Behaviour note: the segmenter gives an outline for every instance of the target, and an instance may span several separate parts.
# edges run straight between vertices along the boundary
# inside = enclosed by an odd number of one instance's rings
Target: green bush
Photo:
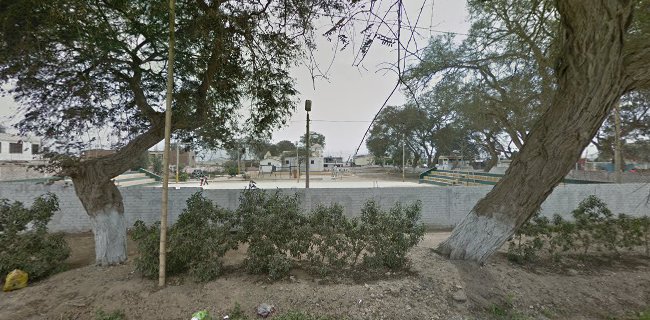
[[[10,203],[5,199],[0,200],[0,252],[0,276],[3,277],[14,269],[20,269],[28,273],[30,280],[36,280],[60,271],[64,268],[64,262],[68,258],[70,251],[69,247],[65,241],[62,234],[51,234],[47,232],[47,225],[54,213],[59,209],[58,200],[56,195],[49,193],[36,199],[30,208],[25,208],[21,202]]]
[[[253,187],[244,190],[240,198],[240,205],[237,211],[237,222],[240,226],[239,241],[249,245],[245,264],[247,271],[254,274],[267,273],[273,279],[278,279],[287,276],[293,262],[286,257],[297,258],[306,253],[310,244],[310,232],[307,217],[301,213],[300,203],[297,195],[285,195],[278,191],[270,193]]]
[[[510,260],[519,263],[531,262],[537,259],[542,249],[546,248],[548,253],[556,258],[561,252],[573,251],[586,255],[590,250],[605,251],[616,254],[623,249],[632,250],[639,247],[645,247],[645,253],[650,254],[649,244],[650,232],[650,220],[647,216],[639,218],[634,218],[622,213],[616,218],[602,200],[592,195],[583,200],[572,213],[573,221],[568,221],[556,214],[551,221],[537,214],[528,222],[521,227],[510,242],[507,255]]]
[[[419,223],[421,206],[419,202],[409,206],[403,206],[398,203],[388,211],[381,210],[375,202],[369,201],[362,207],[361,217],[350,219],[344,216],[341,205],[320,206],[307,215],[302,214],[298,194],[286,195],[279,191],[267,192],[252,185],[241,193],[239,208],[234,213],[217,207],[197,193],[188,200],[187,209],[179,216],[179,221],[170,228],[168,241],[167,270],[169,274],[188,272],[201,281],[213,279],[219,275],[221,268],[220,259],[226,251],[237,247],[239,243],[249,244],[244,265],[247,272],[254,274],[265,274],[272,280],[285,278],[296,262],[301,261],[323,273],[334,270],[351,269],[356,267],[397,269],[404,268],[407,263],[406,255],[409,249],[416,245],[424,235],[424,227]],[[138,244],[140,255],[135,262],[137,270],[147,277],[153,278],[158,275],[158,252],[159,224],[147,226],[139,220],[132,230],[132,237]]]
[[[407,252],[423,238],[424,234],[424,226],[418,222],[421,215],[421,203],[418,201],[411,205],[404,207],[398,202],[387,212],[382,210],[374,201],[371,200],[366,202],[361,211],[360,227],[361,231],[362,241],[365,242],[363,261],[366,266],[374,268],[381,267],[385,267],[391,269],[399,269],[404,267],[407,261],[406,256]]]
[[[234,219],[231,211],[216,206],[199,192],[191,196],[187,201],[187,207],[181,214],[177,222],[169,229],[168,233],[166,270],[168,275],[171,275],[188,272],[198,281],[208,281],[216,278],[222,271],[220,258],[229,250],[237,247],[236,239],[230,235]],[[135,268],[146,277],[153,278],[158,277],[159,255],[159,243],[160,227],[158,223],[147,227],[142,221],[137,221],[130,235],[137,243],[140,254],[135,260]]]
[[[308,218],[311,230],[311,244],[310,249],[307,254],[308,261],[314,266],[318,267],[322,274],[331,268],[340,269],[356,265],[365,246],[365,244],[362,240],[361,228],[359,223],[359,219],[349,219],[345,217],[341,206],[337,204],[329,206],[319,206],[311,212]]]

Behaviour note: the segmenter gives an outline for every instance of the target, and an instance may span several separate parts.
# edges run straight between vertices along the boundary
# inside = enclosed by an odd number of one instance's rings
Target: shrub
[[[310,249],[307,255],[309,262],[313,265],[319,267],[321,273],[326,272],[330,267],[339,269],[356,265],[360,255],[365,245],[362,240],[361,234],[361,230],[358,219],[349,219],[345,217],[341,206],[337,204],[329,206],[324,206],[320,205],[311,212],[308,218],[312,232],[311,244]]]
[[[376,202],[370,200],[363,205],[360,218],[349,219],[344,216],[342,207],[335,204],[329,207],[319,206],[308,216],[312,227],[312,237],[310,249],[307,255],[311,263],[324,271],[328,269],[338,269],[354,267],[361,261],[366,268],[380,268],[399,269],[405,267],[407,261],[406,256],[407,252],[421,240],[424,235],[424,226],[418,222],[420,218],[421,204],[417,202],[405,207],[398,202],[387,212],[381,209]]]
[[[649,255],[650,220],[647,216],[639,218],[630,217],[624,214],[615,217],[603,201],[592,195],[583,200],[572,213],[574,221],[567,221],[556,214],[551,221],[537,214],[528,222],[521,227],[510,242],[507,255],[510,260],[519,263],[529,262],[536,260],[542,248],[546,247],[548,252],[556,258],[559,253],[573,250],[586,255],[590,249],[606,250],[612,253],[618,253],[620,249],[632,250],[640,246],[645,247],[645,253]]]
[[[286,195],[279,191],[269,192],[258,189],[252,184],[241,193],[239,206],[235,213],[217,207],[197,193],[188,200],[186,209],[180,216],[178,222],[170,228],[168,241],[167,270],[170,275],[188,272],[200,281],[212,280],[221,272],[221,259],[227,250],[236,248],[239,243],[248,243],[248,248],[244,266],[248,273],[265,275],[274,280],[286,277],[296,262],[305,259],[309,266],[323,273],[332,270],[350,269],[362,265],[368,268],[382,268],[397,269],[405,267],[407,263],[406,255],[409,249],[416,245],[424,235],[424,227],[419,223],[421,207],[419,201],[407,207],[398,203],[388,211],[381,210],[374,201],[369,201],[363,206],[360,218],[350,219],[344,216],[341,205],[320,206],[307,215],[302,214],[298,194]],[[130,234],[138,244],[140,255],[135,261],[136,269],[146,277],[155,278],[158,274],[158,258],[159,224],[148,226],[138,220]],[[229,231],[237,231],[235,235]]]
[[[586,253],[592,245],[596,246],[598,250],[605,248],[611,251],[616,251],[617,241],[617,230],[614,216],[603,201],[595,196],[591,195],[582,201],[576,209],[572,213],[576,227],[575,233],[583,248],[583,253]]]
[[[240,198],[240,205],[237,211],[237,223],[240,227],[239,240],[249,245],[245,264],[247,271],[254,274],[267,273],[273,279],[278,279],[287,276],[292,264],[288,257],[298,258],[308,251],[310,243],[310,232],[307,218],[302,214],[297,194],[291,195],[284,195],[279,190],[271,193],[252,187],[244,190]]]
[[[166,266],[167,274],[171,275],[188,272],[198,281],[208,281],[216,278],[222,271],[220,258],[229,250],[237,247],[236,239],[230,235],[233,220],[231,211],[216,206],[199,192],[191,196],[187,201],[187,208],[180,214],[178,221],[168,230],[168,248]],[[154,224],[148,227],[141,221],[137,221],[131,233],[132,238],[137,242],[140,254],[135,261],[136,270],[142,273],[145,277],[154,278],[158,276],[159,257],[159,246],[160,224]]]
[[[64,268],[64,262],[68,258],[70,251],[69,247],[65,241],[62,234],[48,234],[47,225],[54,213],[59,209],[58,200],[56,195],[49,193],[36,199],[30,208],[25,208],[21,202],[10,203],[5,199],[0,200],[0,252],[0,276],[4,276],[14,269],[20,269],[28,273],[30,280],[39,279],[60,271]]]
[[[366,266],[375,268],[380,267],[385,267],[391,269],[399,269],[404,267],[407,261],[406,256],[407,252],[421,240],[424,235],[424,226],[418,222],[421,215],[421,204],[419,201],[409,206],[404,207],[398,202],[387,212],[383,211],[376,202],[371,200],[366,202],[361,211],[361,234],[365,243],[363,261]]]
[[[550,221],[545,217],[540,216],[538,211],[533,218],[519,229],[510,243],[507,254],[508,259],[520,263],[537,260],[539,256],[539,252],[544,246],[545,241],[550,237]]]

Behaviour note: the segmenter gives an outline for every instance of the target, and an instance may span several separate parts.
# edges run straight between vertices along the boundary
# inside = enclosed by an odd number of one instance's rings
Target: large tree
[[[628,92],[650,87],[650,9],[648,1],[611,0],[504,1],[469,1],[474,10],[490,12],[496,5],[512,14],[524,14],[518,21],[525,23],[541,19],[538,13],[540,6],[552,9],[547,17],[558,17],[559,23],[556,29],[546,29],[551,42],[536,41],[530,31],[535,28],[512,28],[512,33],[518,31],[535,43],[542,53],[557,50],[551,64],[536,71],[542,74],[551,71],[553,81],[547,84],[551,91],[541,99],[541,114],[525,137],[521,148],[502,179],[471,211],[456,227],[449,238],[438,247],[439,252],[453,259],[464,259],[484,262],[524,223],[536,212],[542,203],[570,170],[621,96]],[[506,24],[511,14],[498,16],[495,24]]]
[[[167,0],[103,0],[97,1],[75,0],[1,0],[0,5],[0,82],[13,84],[10,92],[22,106],[25,117],[17,126],[21,132],[30,132],[54,142],[53,149],[61,151],[52,158],[61,176],[71,176],[77,194],[90,217],[95,238],[96,262],[103,266],[126,261],[126,229],[122,196],[111,179],[133,166],[141,153],[162,141],[164,133],[163,103],[165,92],[168,15]],[[294,82],[287,71],[306,49],[312,47],[313,21],[322,15],[335,16],[347,12],[346,2],[336,0],[306,1],[241,1],[177,0],[174,76],[173,132],[183,143],[198,143],[208,147],[217,147],[231,138],[238,128],[238,109],[247,106],[251,116],[243,123],[248,132],[265,133],[283,123],[295,107]],[[110,128],[117,139],[115,154],[99,158],[82,160],[74,156],[84,146],[89,133],[96,128]]]
[[[638,150],[639,143],[634,147],[626,141],[633,142],[638,139],[648,139],[650,134],[650,92],[632,92],[622,97],[620,104],[620,133],[622,145],[623,157],[624,161],[632,156],[630,147]],[[598,158],[602,161],[610,161],[614,159],[614,151],[616,143],[615,136],[615,120],[616,112],[612,112],[606,120],[592,141],[598,150]]]

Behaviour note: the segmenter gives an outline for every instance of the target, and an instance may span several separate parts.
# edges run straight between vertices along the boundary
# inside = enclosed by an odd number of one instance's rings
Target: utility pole
[[[163,155],[163,169],[164,171],[163,178],[160,229],[159,254],[159,287],[164,287],[166,282],[166,253],[167,229],[168,207],[169,164],[170,146],[172,107],[173,80],[174,50],[175,38],[174,34],[175,26],[175,0],[169,0],[169,33],[169,42],[167,70],[166,97],[165,126],[165,147]]]
[[[311,153],[310,148],[310,127],[309,129],[310,123],[309,113],[311,110],[311,104],[312,104],[311,100],[305,100],[306,122],[306,173],[305,188],[309,190],[309,177],[310,171],[309,173],[310,157]]]
[[[615,127],[615,141],[616,139],[615,152],[614,166],[615,172],[615,182],[620,183],[623,181],[621,176],[623,168],[622,167],[622,155],[621,130],[620,107],[620,102],[617,102],[614,107]]]
[[[402,182],[406,181],[405,180],[405,134],[403,134],[402,145],[402,154],[403,152],[402,159]]]

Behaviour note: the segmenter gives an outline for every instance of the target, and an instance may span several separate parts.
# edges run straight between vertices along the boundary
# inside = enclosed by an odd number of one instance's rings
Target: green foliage
[[[160,157],[154,156],[153,156],[151,160],[152,166],[152,170],[154,174],[161,175],[162,173],[162,160]]]
[[[583,200],[572,213],[573,221],[565,220],[556,214],[551,221],[544,217],[540,217],[538,214],[520,228],[510,242],[507,255],[510,260],[519,263],[535,261],[544,247],[550,255],[557,256],[560,252],[575,251],[585,255],[592,249],[614,253],[618,253],[622,249],[632,250],[639,247],[644,247],[646,255],[650,253],[649,245],[650,233],[650,220],[648,216],[636,218],[623,214],[615,217],[602,200],[592,195]]]
[[[300,204],[297,194],[291,195],[284,195],[279,190],[271,193],[255,188],[249,188],[244,191],[240,198],[240,205],[237,211],[239,221],[241,228],[239,241],[249,243],[245,265],[247,270],[252,273],[268,273],[272,279],[278,279],[286,276],[291,266],[291,261],[285,257],[290,256],[296,258],[307,252],[309,245],[309,227],[307,219],[301,212]]]
[[[233,227],[232,212],[217,206],[207,199],[199,192],[191,196],[187,201],[187,208],[183,211],[178,220],[168,231],[167,274],[172,275],[187,272],[198,281],[211,281],[221,274],[222,270],[220,258],[229,250],[237,247],[236,239],[230,236],[230,232]],[[135,261],[136,270],[142,273],[145,277],[154,278],[158,276],[159,249],[159,241],[160,227],[158,223],[147,227],[142,221],[137,221],[131,233],[131,237],[137,242],[140,255]]]
[[[321,146],[321,147],[325,148],[325,136],[322,134],[314,131],[310,131],[310,145],[312,146],[316,144],[322,145]],[[306,146],[306,134],[303,134],[300,138],[300,143],[304,146]]]
[[[126,317],[123,311],[119,310],[115,310],[115,311],[109,313],[104,311],[104,310],[99,309],[101,310],[97,310],[95,316],[95,320],[122,320],[126,319]]]
[[[132,171],[136,171],[141,168],[146,169],[148,169],[150,164],[150,159],[149,154],[147,150],[141,152],[139,156],[137,156],[136,162],[132,165],[131,169]]]
[[[68,258],[70,250],[62,234],[48,234],[47,225],[53,214],[60,209],[56,195],[49,193],[36,199],[30,208],[25,208],[21,202],[10,203],[5,199],[0,200],[0,252],[0,276],[4,276],[14,269],[20,269],[28,273],[30,280],[40,279],[62,270],[64,266],[64,261]]]
[[[328,267],[339,269],[356,265],[364,246],[361,240],[361,229],[359,223],[359,219],[349,219],[345,217],[341,206],[337,204],[329,206],[319,206],[311,212],[309,219],[310,225],[312,231],[311,248],[307,254],[308,259],[312,265],[319,267],[321,272],[327,271]]]
[[[239,208],[234,213],[217,207],[198,193],[188,199],[187,208],[180,216],[178,221],[169,229],[167,268],[169,275],[188,272],[201,282],[216,278],[221,270],[220,258],[229,250],[236,248],[239,243],[247,244],[248,248],[244,266],[249,273],[266,275],[273,280],[285,278],[296,262],[303,261],[311,268],[323,273],[335,270],[340,271],[361,267],[375,269],[401,269],[407,266],[406,252],[421,240],[424,234],[424,227],[419,223],[421,206],[419,201],[407,207],[398,203],[388,211],[384,211],[373,201],[368,201],[362,209],[360,218],[346,218],[340,205],[320,206],[307,215],[302,214],[298,194],[286,195],[279,191],[269,192],[257,188],[253,185],[241,193]],[[158,254],[159,224],[148,226],[138,220],[130,234],[138,245],[140,256],[135,260],[136,269],[146,277],[155,278],[158,273]]]
[[[368,267],[385,267],[391,269],[399,269],[404,267],[407,261],[406,256],[408,250],[414,246],[421,240],[424,235],[424,226],[418,222],[421,215],[421,204],[419,201],[409,206],[403,207],[400,203],[396,203],[388,212],[382,210],[376,202],[371,200],[366,202],[361,211],[360,227],[362,236],[360,240],[365,243],[363,261]]]

